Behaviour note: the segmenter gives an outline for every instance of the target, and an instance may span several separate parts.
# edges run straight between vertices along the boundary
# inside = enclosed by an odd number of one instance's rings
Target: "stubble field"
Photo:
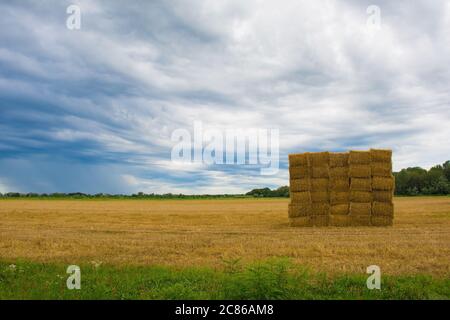
[[[203,266],[219,270],[224,268],[230,260],[244,265],[257,261],[275,257],[288,257],[292,263],[308,267],[315,271],[331,274],[351,273],[364,274],[368,265],[379,265],[384,275],[429,275],[441,278],[450,275],[450,197],[395,198],[395,221],[393,227],[311,228],[289,228],[287,218],[287,199],[168,200],[0,200],[0,260],[8,263],[18,260],[41,263],[82,264],[100,264],[120,266],[166,266],[178,268]]]

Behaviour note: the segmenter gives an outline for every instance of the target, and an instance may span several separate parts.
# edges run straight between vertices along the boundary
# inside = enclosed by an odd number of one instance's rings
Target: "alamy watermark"
[[[66,20],[66,25],[67,29],[72,30],[80,30],[81,28],[81,8],[77,5],[71,4],[73,5],[68,6],[65,12],[69,15]]]
[[[381,288],[381,270],[379,266],[375,265],[370,265],[372,266],[368,266],[366,272],[369,274],[371,274],[366,281],[367,287],[370,291],[375,289],[380,290]]]
[[[177,143],[172,147],[171,158],[172,162],[193,163],[201,163],[207,165],[240,165],[259,166],[261,175],[274,175],[278,173],[279,167],[279,129],[268,129],[254,128],[248,129],[232,128],[228,128],[224,130],[204,128],[203,123],[199,121],[194,122],[193,137],[188,129],[177,129],[173,132],[171,137],[172,141]]]
[[[375,5],[371,5],[367,7],[366,12],[368,15],[366,22],[366,27],[370,30],[380,30],[381,28],[381,10],[379,6]]]
[[[68,278],[66,283],[69,290],[80,290],[81,288],[81,270],[79,266],[75,265],[72,265],[67,268],[67,274],[71,274]]]

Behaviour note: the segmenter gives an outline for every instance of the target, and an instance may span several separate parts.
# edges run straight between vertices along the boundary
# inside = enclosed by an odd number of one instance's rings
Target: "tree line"
[[[242,194],[226,194],[208,195],[210,194],[198,195],[172,194],[173,193],[159,194],[153,194],[155,193],[148,194],[141,192],[134,194],[109,194],[105,193],[89,194],[77,192],[78,193],[28,193],[8,192],[10,193],[0,194],[0,198],[26,198],[49,199],[206,199],[229,198],[243,198],[250,197]]]
[[[418,167],[410,167],[394,173],[395,179],[395,194],[398,195],[446,195],[450,194],[450,159],[441,165],[434,166],[428,170]]]

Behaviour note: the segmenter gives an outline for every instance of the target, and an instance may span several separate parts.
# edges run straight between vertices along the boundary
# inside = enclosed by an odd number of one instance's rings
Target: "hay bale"
[[[384,149],[370,149],[371,161],[374,162],[389,162],[390,164],[392,157],[392,150]]]
[[[289,170],[290,179],[296,179],[309,178],[310,176],[310,171],[309,167],[305,166],[303,167],[290,167]]]
[[[330,178],[348,178],[349,174],[349,167],[331,167],[329,170],[329,174]]]
[[[311,182],[311,190],[314,191],[327,191],[329,186],[329,180],[325,178],[314,178],[310,180]]]
[[[308,153],[308,162],[310,166],[324,166],[324,165],[328,166],[329,162],[329,152],[315,152],[313,153]]]
[[[351,216],[347,215],[331,215],[329,218],[329,225],[331,226],[342,227],[351,226],[352,224],[352,220]]]
[[[328,203],[329,201],[329,195],[328,191],[312,191],[311,194],[311,201],[314,203]]]
[[[361,203],[372,202],[373,198],[372,197],[372,192],[366,191],[355,191],[351,190],[350,193],[350,202],[356,202]]]
[[[373,201],[382,202],[392,202],[393,196],[393,191],[388,191],[374,190],[372,191]]]
[[[328,226],[329,224],[329,216],[325,215],[316,215],[318,216],[313,216],[311,217],[312,223],[313,226],[318,227]]]
[[[350,210],[349,208],[350,215],[355,216],[371,216],[372,206],[370,202],[365,203],[361,203],[351,202],[350,205]]]
[[[358,164],[354,164],[349,166],[349,177],[354,178],[371,178],[371,165]]]
[[[339,177],[335,178],[334,177],[329,179],[329,186],[330,190],[335,191],[349,191],[349,179],[347,178],[343,178]]]
[[[350,151],[349,154],[348,163],[351,164],[362,164],[369,165],[371,161],[371,152],[369,151]]]
[[[363,215],[361,216],[350,216],[351,218],[351,225],[354,226],[370,226],[371,224],[371,217],[369,216]]]
[[[302,203],[310,203],[311,201],[311,192],[307,191],[303,191],[305,192],[292,192],[290,193],[291,199],[291,204]]]
[[[375,216],[384,216],[393,217],[394,213],[394,208],[393,203],[387,202],[373,202],[372,205],[372,215]]]
[[[371,225],[374,226],[380,226],[378,227],[387,226],[392,226],[393,224],[393,217],[383,216],[372,216],[371,219]]]
[[[347,204],[343,204],[331,205],[330,210],[330,214],[333,215],[348,215],[349,213],[349,203],[345,203]]]
[[[289,218],[289,225],[292,227],[311,227],[312,225],[312,220],[310,216],[305,216],[307,217],[301,217]]]
[[[311,185],[309,177],[304,179],[291,179],[290,182],[290,190],[291,192],[310,191],[311,189]]]
[[[372,179],[372,189],[377,190],[391,191],[394,190],[395,183],[394,178],[393,176],[387,177],[382,177],[374,176]]]
[[[311,168],[312,172],[312,177],[315,178],[329,178],[329,167],[328,165],[324,165],[322,166],[315,166]]]
[[[365,178],[351,178],[350,181],[350,190],[357,191],[372,191],[372,186],[371,179]]]
[[[333,191],[331,191],[329,197],[330,195],[330,203],[333,205],[341,204],[345,204],[349,203],[350,199],[350,195],[349,192]]]
[[[348,163],[349,153],[330,153],[329,156],[329,163],[330,167],[344,167],[348,166]]]
[[[379,176],[390,177],[392,174],[392,163],[390,162],[372,162],[371,165],[372,176]]]
[[[312,209],[311,204],[307,203],[300,203],[296,204],[289,204],[288,209],[288,216],[292,218],[293,217],[297,217],[311,215],[312,213]]]
[[[330,205],[327,203],[312,203],[312,216],[323,215],[329,215],[330,211]]]
[[[300,154],[291,154],[288,156],[289,160],[289,166],[292,167],[297,167],[308,166],[308,155],[307,153],[304,153]]]

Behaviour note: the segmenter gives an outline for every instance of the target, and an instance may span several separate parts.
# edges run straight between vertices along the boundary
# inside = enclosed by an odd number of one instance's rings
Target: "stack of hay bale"
[[[290,178],[290,192],[291,202],[289,205],[289,216],[292,226],[307,226],[311,225],[310,221],[312,212],[311,195],[310,170],[308,155],[307,153],[302,154],[290,155],[289,160],[290,164],[289,168]]]
[[[393,197],[395,182],[392,173],[392,150],[379,150],[371,149],[371,161],[372,183],[373,194],[372,211],[371,224],[375,226],[385,226],[393,224],[393,215],[394,211],[393,204]]]
[[[311,193],[311,207],[312,205],[311,219],[310,224],[317,226],[327,226],[329,221],[330,206],[329,199],[329,152],[319,152],[317,153],[310,153],[308,157],[308,164],[310,169]]]
[[[328,225],[329,214],[330,210],[329,197],[329,152],[323,152],[321,153],[310,153],[291,155],[289,156],[290,166],[289,170],[290,174],[290,182],[291,202],[289,205],[289,217],[293,226],[324,226]]]
[[[331,207],[330,216],[330,225],[343,226],[348,226],[352,223],[349,216],[350,196],[349,171],[348,165],[349,153],[330,153],[330,203]]]
[[[393,197],[394,183],[391,158],[392,154],[390,150],[373,150],[367,151],[351,151],[347,153],[334,153],[324,152],[297,154],[289,155],[290,186],[291,200],[289,207],[289,218],[292,226],[367,226],[371,225],[380,226],[392,225],[393,219]]]
[[[350,214],[352,225],[370,225],[372,201],[371,158],[370,151],[350,151],[348,165],[349,163],[350,193]]]

